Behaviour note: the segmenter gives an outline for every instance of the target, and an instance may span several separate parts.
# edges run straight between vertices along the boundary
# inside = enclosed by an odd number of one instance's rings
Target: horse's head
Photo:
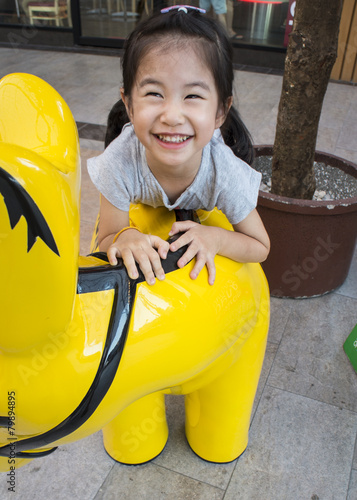
[[[79,240],[79,198],[80,180],[78,135],[72,114],[61,96],[49,85],[37,77],[26,74],[12,74],[0,80],[0,251],[1,273],[0,301],[2,312],[0,316],[0,350],[13,352],[26,350],[46,340],[48,333],[62,331],[70,321],[76,289]]]

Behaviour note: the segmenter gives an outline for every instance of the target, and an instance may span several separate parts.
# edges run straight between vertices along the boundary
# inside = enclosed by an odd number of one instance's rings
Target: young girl
[[[189,277],[195,279],[205,265],[208,271],[208,281],[212,285],[215,279],[214,257],[218,254],[240,262],[263,262],[269,253],[269,238],[255,208],[261,176],[246,163],[252,161],[252,147],[249,134],[232,105],[233,81],[232,50],[224,28],[199,10],[188,6],[177,6],[161,12],[138,25],[127,40],[122,61],[123,81],[120,103],[113,109],[110,121],[115,120],[107,136],[119,134],[99,157],[89,160],[88,169],[92,180],[101,193],[100,219],[98,236],[99,250],[106,251],[110,263],[116,266],[118,258],[122,258],[130,277],[134,279],[138,277],[137,262],[149,285],[165,278],[160,259],[165,259],[169,250],[174,252],[187,244],[187,250],[177,262],[179,267],[185,266],[193,257],[197,258]],[[230,231],[217,227],[205,226],[192,221],[180,221],[173,224],[169,236],[184,233],[171,244],[155,235],[143,234],[129,224],[129,207],[131,203],[143,203],[154,207],[165,206],[170,210],[179,208],[211,211],[215,206],[226,215],[235,230]]]

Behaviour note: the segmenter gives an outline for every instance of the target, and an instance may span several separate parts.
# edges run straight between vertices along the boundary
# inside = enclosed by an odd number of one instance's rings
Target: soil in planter
[[[314,164],[314,168],[316,183],[316,190],[313,199],[318,201],[346,199],[346,198],[357,197],[357,179],[339,169],[330,166],[324,163],[316,162]],[[256,157],[254,161],[253,166],[256,170],[262,173],[262,180],[260,190],[266,192],[270,192],[271,184],[271,171],[272,157],[266,156]]]

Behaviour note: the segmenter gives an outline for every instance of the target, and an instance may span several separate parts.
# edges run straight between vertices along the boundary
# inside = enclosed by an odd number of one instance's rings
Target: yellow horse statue
[[[193,263],[180,270],[176,265],[179,255],[171,253],[164,263],[167,278],[149,287],[142,278],[130,280],[123,265],[111,267],[102,253],[79,258],[80,155],[76,124],[66,103],[52,87],[37,77],[27,74],[11,74],[0,80],[0,246],[1,277],[0,296],[0,471],[12,471],[38,456],[49,454],[62,444],[72,442],[103,429],[104,445],[111,458],[126,464],[141,464],[154,458],[163,450],[168,436],[164,400],[165,394],[185,394],[186,434],[190,446],[197,455],[208,461],[224,463],[236,459],[247,446],[250,417],[265,351],[269,319],[269,295],[265,277],[259,264],[239,264],[221,256],[216,257],[217,276],[214,286],[209,286],[205,270],[193,281],[189,276]],[[130,213],[132,221],[142,230],[166,238],[175,216],[165,209],[154,209],[144,206],[133,206]],[[230,227],[226,218],[218,210],[198,213],[202,223]]]

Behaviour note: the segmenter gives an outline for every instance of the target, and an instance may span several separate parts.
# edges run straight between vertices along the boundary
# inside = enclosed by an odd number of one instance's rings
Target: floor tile
[[[247,450],[238,462],[225,496],[225,500],[247,500],[258,499],[271,500],[304,499],[345,500],[350,480],[350,467],[353,451],[354,437],[357,427],[357,415],[347,410],[341,410],[335,407],[287,392],[267,387],[264,392],[259,408],[252,424],[250,441]]]
[[[252,124],[250,130],[255,131],[252,133],[253,145],[273,145],[275,137],[275,125],[273,126],[269,123],[261,123],[258,125]]]
[[[251,419],[253,419],[258,406],[265,386],[268,378],[275,359],[278,348],[277,344],[272,343],[268,341],[265,355],[262,369],[257,390],[253,406],[252,415]]]
[[[85,153],[84,149],[90,150],[90,155],[95,156],[101,153],[104,149],[104,142],[100,141],[89,139],[80,138],[80,142],[81,154],[86,155],[86,158],[89,158],[88,154]]]
[[[268,81],[266,74],[256,73],[252,73],[244,71],[235,71],[234,76],[234,85],[237,96],[243,100],[245,96],[254,89],[261,85],[266,81]]]
[[[90,150],[82,150],[81,157],[81,172],[82,176],[81,181],[81,221],[90,222],[95,222],[99,211],[100,194],[92,182],[89,176],[87,168],[87,159],[98,155],[100,153],[98,151]]]
[[[97,125],[86,123],[78,122],[77,124],[79,135],[82,138],[97,140],[101,142],[104,142],[105,134],[106,130],[106,126],[102,125]]]
[[[347,279],[345,281],[336,291],[337,294],[345,295],[346,296],[357,299],[357,246],[356,248]],[[357,321],[357,314],[356,316],[356,323]]]
[[[94,224],[87,222],[81,221],[80,232],[80,255],[83,256],[89,255],[91,252],[91,246],[92,236],[94,228]]]
[[[13,72],[24,72],[33,74],[43,79],[57,90],[69,106],[76,120],[85,122],[105,125],[109,111],[118,98],[121,78],[120,62],[119,58],[108,56],[100,56],[80,54],[30,50],[19,50],[16,58],[13,57],[13,53],[5,52],[0,47],[0,77]]]
[[[290,314],[293,308],[293,300],[289,299],[271,297],[270,302],[271,310],[271,314],[269,332],[268,338],[270,342],[276,343],[280,343]]]
[[[338,84],[330,82],[327,89],[320,118],[320,125],[330,127],[328,128],[340,129],[344,121],[348,117],[350,108],[354,100],[354,96],[357,94],[352,86]]]
[[[356,323],[356,312],[357,304],[356,300],[334,294],[330,294],[323,297],[296,301],[294,309],[291,313],[277,354],[268,381],[270,385],[340,407],[357,411],[357,390],[356,375],[342,347],[345,340]]]
[[[357,151],[352,151],[354,150],[344,148],[336,147],[334,154],[339,157],[344,158],[348,160],[357,164]]]
[[[347,122],[354,123],[356,122],[357,108],[357,88],[355,85],[353,88],[353,93],[351,97],[351,104],[349,109],[348,114],[346,118]]]
[[[47,457],[35,459],[24,467],[16,470],[15,493],[6,491],[7,487],[4,478],[5,474],[0,474],[0,499],[5,500],[69,500],[92,500],[114,465],[114,461],[106,454],[102,442],[102,434],[99,432],[94,435],[72,444],[60,446],[56,451]]]
[[[81,167],[82,172],[81,187],[81,214],[80,237],[80,255],[88,255],[90,252],[90,244],[91,242],[96,220],[99,213],[100,197],[99,193],[90,179],[87,169],[87,159],[99,155],[100,151],[89,149],[82,147],[81,150]]]
[[[353,470],[351,474],[351,476],[348,494],[346,500],[357,500],[357,470]]]
[[[317,150],[322,152],[334,154],[338,143],[339,130],[337,133],[335,129],[325,126],[321,125],[319,128],[317,137],[316,148]]]
[[[96,89],[92,88],[87,93],[86,99],[74,100],[71,106],[71,101],[67,100],[68,105],[69,105],[76,120],[95,124],[106,125],[109,112],[114,104],[118,100],[117,96],[118,92],[117,88],[110,89],[101,91],[100,99],[98,99],[98,93]],[[89,107],[88,102],[92,103]]]
[[[357,135],[357,121],[353,122],[347,122],[343,124],[337,143],[337,147],[357,151],[357,143],[356,139]]]
[[[222,490],[171,471],[163,467],[150,463],[146,465],[135,467],[116,464],[96,496],[94,500],[166,500],[170,499],[181,500],[219,500],[223,499],[224,491]]]
[[[335,130],[335,134],[341,128],[344,122],[347,118],[351,104],[351,99],[347,96],[339,96],[332,92],[329,100],[327,94],[324,99],[323,108],[320,117],[320,126],[325,126]]]

